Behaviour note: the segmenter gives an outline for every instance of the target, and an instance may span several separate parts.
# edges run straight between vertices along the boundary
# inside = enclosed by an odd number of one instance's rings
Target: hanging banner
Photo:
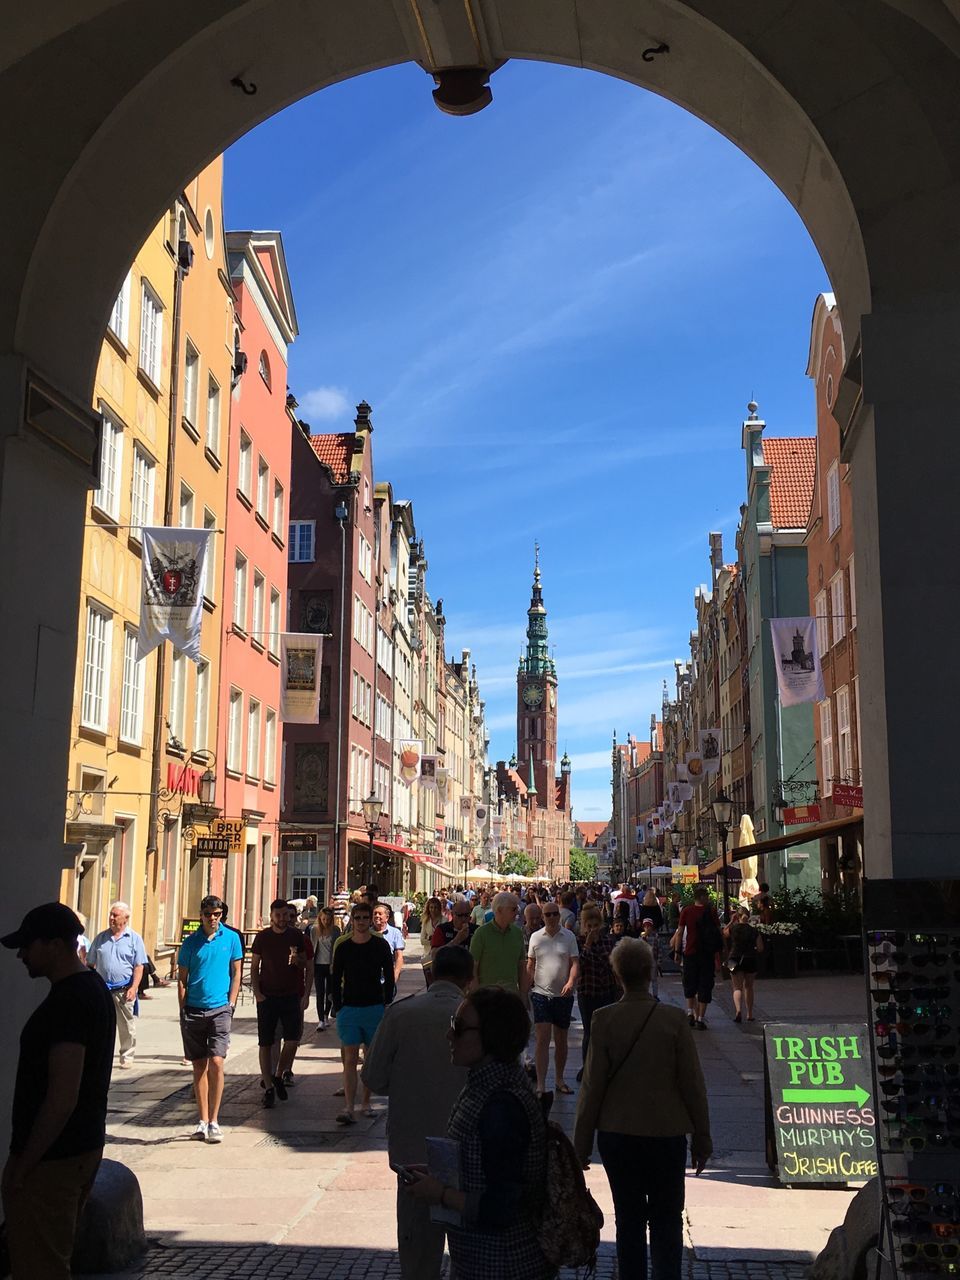
[[[421,755],[420,772],[420,785],[428,789],[436,789],[436,778],[438,759],[437,755],[433,754],[427,755]]]
[[[466,816],[471,814],[472,810],[473,801],[472,797],[466,796],[462,796],[460,802],[460,810],[462,815]]]
[[[721,734],[719,728],[701,730],[699,734],[700,754],[703,764],[704,773],[710,775],[718,773],[720,768],[721,756]]]
[[[678,809],[682,803],[680,791],[681,784],[677,782],[668,783],[667,792],[669,802],[673,805],[674,809]]]
[[[142,553],[142,595],[137,657],[143,659],[166,639],[170,640],[178,651],[199,664],[201,623],[203,614],[203,586],[209,542],[214,530],[158,527],[143,527],[141,531]]]
[[[781,707],[824,701],[826,697],[816,637],[816,620],[812,617],[769,619]]]
[[[680,800],[682,804],[689,801],[693,798],[693,786],[688,782],[679,783],[680,791]]]
[[[422,752],[423,745],[422,740],[403,739],[398,741],[399,771],[399,780],[409,787],[420,777]]]
[[[700,783],[707,772],[704,766],[704,762],[699,752],[694,753],[688,753],[686,757],[686,770],[691,783],[696,784]]]
[[[686,764],[678,761],[676,768],[677,780],[681,783],[688,783],[690,780]]]
[[[435,783],[437,794],[437,799],[440,804],[444,804],[448,801],[450,776],[448,769],[438,764],[435,773]]]
[[[287,723],[314,723],[318,722],[319,708],[322,646],[323,642],[320,635],[309,633],[280,633],[280,719]]]

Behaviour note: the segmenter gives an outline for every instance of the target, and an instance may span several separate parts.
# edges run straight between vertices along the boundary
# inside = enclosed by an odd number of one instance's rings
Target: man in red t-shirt
[[[251,983],[257,1006],[259,1055],[264,1107],[273,1107],[276,1098],[286,1101],[288,1084],[292,1082],[292,1067],[303,1031],[303,1013],[309,1001],[309,994],[305,988],[305,973],[308,957],[306,940],[302,932],[288,924],[288,905],[285,899],[277,899],[270,906],[270,927],[259,932],[252,943]],[[274,1067],[274,1049],[279,1025],[282,1041],[278,1062]]]
[[[715,977],[715,959],[720,938],[719,922],[716,911],[710,902],[709,891],[703,885],[694,890],[694,902],[681,910],[677,929],[671,940],[671,948],[676,952],[683,941],[682,978],[690,1025],[699,1030],[706,1030],[705,1015],[706,1009],[711,1000]]]

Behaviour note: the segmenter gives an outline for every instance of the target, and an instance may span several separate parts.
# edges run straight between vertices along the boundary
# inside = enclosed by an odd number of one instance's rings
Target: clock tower
[[[553,794],[557,755],[557,680],[555,663],[548,652],[547,615],[543,602],[538,547],[537,545],[530,607],[528,611],[527,642],[525,654],[521,655],[518,671],[517,730],[517,753],[523,768],[532,770],[541,806]]]

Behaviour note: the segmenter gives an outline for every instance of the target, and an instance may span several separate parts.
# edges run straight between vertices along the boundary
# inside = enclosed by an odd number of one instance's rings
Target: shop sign
[[[784,826],[810,824],[821,820],[821,809],[818,803],[809,805],[785,807],[783,821]]]
[[[318,849],[318,836],[316,832],[281,832],[280,837],[280,852],[285,853],[316,853]]]
[[[764,1028],[767,1161],[782,1184],[842,1184],[874,1178],[878,1172],[876,1115],[873,1103],[867,1024],[802,1024],[769,1023]]]
[[[226,859],[230,852],[230,840],[228,836],[196,835],[192,846],[194,855],[198,857],[217,858]]]
[[[199,918],[190,918],[184,917],[181,921],[181,932],[180,939],[181,943],[189,936],[199,930],[201,926],[201,922]]]
[[[832,792],[832,796],[835,806],[863,809],[863,791],[862,786],[857,786],[835,783]]]

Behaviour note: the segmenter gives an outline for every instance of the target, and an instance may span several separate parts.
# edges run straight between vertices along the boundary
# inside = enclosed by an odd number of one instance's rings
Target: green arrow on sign
[[[851,1089],[785,1089],[782,1094],[784,1103],[809,1103],[814,1104],[852,1102],[861,1108],[870,1098],[870,1093],[858,1085]]]

